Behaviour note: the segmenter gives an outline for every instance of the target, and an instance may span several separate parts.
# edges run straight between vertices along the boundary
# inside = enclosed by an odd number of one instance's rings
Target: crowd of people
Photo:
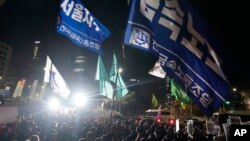
[[[35,112],[21,111],[17,117],[16,123],[2,125],[0,133],[0,141],[220,141],[225,140],[225,137],[221,131],[220,134],[216,135],[207,134],[206,129],[203,122],[197,122],[194,126],[194,130],[191,134],[187,132],[187,127],[184,123],[180,124],[180,130],[177,132],[175,132],[175,126],[169,124],[165,122],[158,123],[156,122],[141,122],[132,117],[120,118],[112,118],[111,122],[107,119],[103,120],[99,120],[95,117],[91,117],[91,114],[85,113],[63,113],[51,112],[39,111]]]

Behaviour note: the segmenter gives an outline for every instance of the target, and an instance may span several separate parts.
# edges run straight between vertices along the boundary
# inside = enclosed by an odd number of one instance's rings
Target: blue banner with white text
[[[106,38],[110,36],[110,34],[109,30],[96,19],[84,6],[81,2],[80,0],[61,0],[60,8],[61,8],[59,16],[60,16],[59,23],[57,26],[57,32],[58,32],[64,35],[68,38],[73,42],[78,45],[99,53],[101,52],[101,49],[102,43]]]
[[[156,54],[159,57],[160,63],[163,68],[170,77],[175,79],[179,84],[186,88],[188,94],[194,103],[198,105],[203,112],[207,115],[211,115],[216,110],[230,97],[230,89],[226,78],[220,66],[221,64],[221,60],[215,52],[214,48],[218,48],[217,40],[212,36],[207,27],[202,21],[201,18],[190,5],[187,0],[133,0],[125,35],[124,42],[127,45],[141,49],[150,53]]]

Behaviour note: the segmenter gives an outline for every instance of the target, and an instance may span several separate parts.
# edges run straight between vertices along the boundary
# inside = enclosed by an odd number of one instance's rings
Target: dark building
[[[11,58],[12,51],[12,47],[4,43],[0,42],[0,84],[1,88],[5,88],[6,87],[5,83],[6,84],[8,72]]]
[[[94,93],[98,86],[98,83],[96,83],[95,78],[97,60],[96,59],[96,54],[92,53],[89,53],[88,50],[79,47],[75,47],[71,55],[72,59],[71,67],[72,73],[69,80],[71,81],[68,83],[67,83],[70,87],[71,91],[71,95],[73,95],[81,92],[89,95],[90,94]]]
[[[44,52],[41,41],[37,40],[34,43],[32,55],[32,58],[31,58],[28,71],[29,71],[27,78],[26,87],[26,89],[30,88],[32,85],[36,80],[38,81],[38,85],[37,89],[39,89],[36,91],[40,91],[39,88],[41,88],[43,81],[44,72],[45,64],[46,59],[43,52]],[[28,89],[27,92],[25,93],[28,93]]]

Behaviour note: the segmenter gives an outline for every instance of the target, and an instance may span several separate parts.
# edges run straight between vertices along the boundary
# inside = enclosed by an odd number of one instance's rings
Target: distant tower
[[[6,80],[9,67],[11,55],[12,53],[12,47],[8,45],[1,42],[0,43],[0,87],[1,87],[5,86],[5,82]]]
[[[40,55],[40,43],[42,43],[38,40],[37,39],[34,43],[35,45],[34,46],[33,55],[33,59],[38,59],[39,60],[41,56]]]
[[[72,88],[73,93],[86,92],[89,87],[89,79],[90,77],[88,71],[89,71],[88,62],[88,57],[86,57],[84,50],[81,48],[75,48],[72,62],[73,74],[71,78],[72,78],[72,84],[71,82]]]
[[[42,50],[41,41],[37,40],[35,41],[34,42],[34,43],[32,55],[32,59],[29,65],[29,69],[30,73],[29,72],[28,80],[27,84],[31,86],[35,80],[38,80],[40,84],[41,82],[42,84],[43,79],[44,69],[44,58],[46,58],[42,56]]]
[[[74,61],[74,72],[79,73],[83,73],[85,70],[84,66],[85,66],[86,61],[86,57],[82,55],[78,55],[78,57],[77,55]]]

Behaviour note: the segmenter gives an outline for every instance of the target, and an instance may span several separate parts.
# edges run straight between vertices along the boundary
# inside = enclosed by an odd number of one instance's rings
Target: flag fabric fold
[[[135,47],[153,54],[157,55],[160,61],[162,67],[169,77],[174,79],[183,87],[187,87],[187,93],[194,103],[208,116],[218,109],[226,100],[230,98],[231,93],[229,84],[220,66],[222,61],[216,53],[215,49],[220,45],[215,37],[210,31],[211,31],[201,19],[202,19],[188,2],[184,0],[171,0],[167,1],[163,0],[133,0],[131,3],[131,8],[125,34],[124,43],[129,46]]]
[[[114,52],[113,56],[113,60],[111,68],[109,78],[110,76],[110,82],[111,80],[114,84],[115,82],[116,90],[116,94],[115,98],[118,99],[120,99],[124,97],[128,92],[128,90],[123,80],[119,71],[118,63],[117,58]]]
[[[69,94],[70,94],[70,90],[66,82],[55,66],[52,62],[50,58],[48,57],[50,56],[47,56],[46,67],[45,69],[44,82],[50,83],[51,87],[53,91],[53,93],[54,93],[65,99],[68,98]]]
[[[118,76],[116,84],[116,89],[117,93],[116,97],[117,99],[121,99],[122,98],[128,94],[128,90],[122,78],[120,73],[118,73]]]
[[[102,95],[110,99],[114,98],[113,97],[113,93],[114,91],[112,85],[113,84],[111,84],[107,73],[103,62],[100,55],[99,54],[98,59],[96,74],[95,79],[98,80],[99,80],[99,86],[101,95]]]
[[[101,51],[102,42],[111,35],[110,31],[91,14],[85,7],[82,3],[81,0],[61,0],[60,3],[60,10],[58,23],[57,28],[57,32],[65,36],[78,46],[89,49],[98,53],[102,52]]]
[[[110,81],[112,81],[114,84],[117,80],[116,81],[117,77],[117,76],[119,72],[118,71],[119,67],[118,69],[119,65],[118,67],[118,61],[116,56],[113,52],[113,57],[111,58],[113,58],[111,67],[109,75]]]
[[[160,64],[160,62],[161,61],[157,60],[154,66],[148,73],[152,75],[157,77],[165,79],[164,78],[166,77],[166,73],[163,69]]]

